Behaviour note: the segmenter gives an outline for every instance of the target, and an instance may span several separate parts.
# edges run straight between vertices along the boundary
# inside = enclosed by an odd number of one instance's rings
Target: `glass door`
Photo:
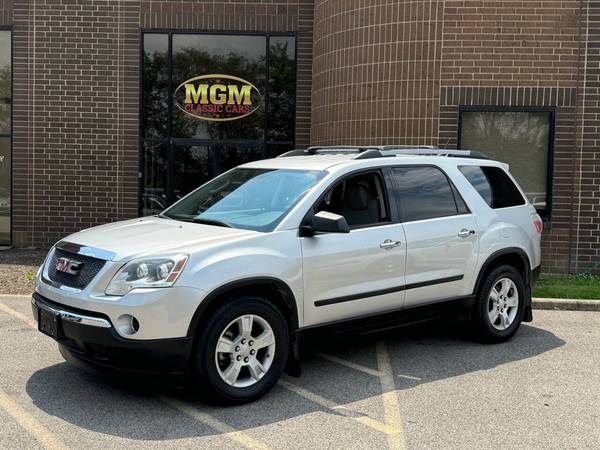
[[[156,214],[205,182],[234,167],[247,162],[277,155],[294,148],[296,69],[296,37],[291,35],[146,32],[143,35],[141,107],[140,215]]]

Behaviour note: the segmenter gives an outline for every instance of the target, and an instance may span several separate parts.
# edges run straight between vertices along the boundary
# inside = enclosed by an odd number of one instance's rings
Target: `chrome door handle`
[[[401,245],[401,242],[399,241],[395,241],[388,239],[385,240],[385,241],[380,244],[380,248],[386,250],[391,249],[393,248]]]
[[[464,238],[469,237],[467,236],[473,235],[475,234],[475,230],[470,230],[463,228],[458,232],[458,236]]]

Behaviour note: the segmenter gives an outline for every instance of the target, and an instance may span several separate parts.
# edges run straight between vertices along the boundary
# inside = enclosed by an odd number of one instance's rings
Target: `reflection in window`
[[[293,141],[294,131],[295,105],[295,41],[294,37],[279,36],[270,38],[269,79],[269,88],[268,139],[275,141]]]
[[[0,246],[11,245],[11,134],[11,114],[12,104],[11,91],[12,79],[11,56],[11,32],[7,30],[1,30],[0,33]]]
[[[168,204],[167,197],[166,174],[167,163],[166,152],[166,146],[161,143],[150,143],[148,142],[144,144],[144,185],[142,203],[142,216],[159,214]]]
[[[256,86],[263,96],[266,89],[266,36],[243,36],[195,35],[174,34],[173,39],[173,90],[185,81],[200,75],[223,74],[244,79]],[[177,107],[173,107],[173,138],[192,138],[216,140],[227,139],[264,139],[264,99],[252,97],[252,101],[261,103],[255,112],[242,119],[225,122],[213,122],[192,117]],[[181,103],[186,92],[181,89],[174,98],[174,104]]]
[[[413,221],[457,215],[458,211],[452,189],[447,178],[439,169],[432,167],[403,167],[392,169],[398,188],[398,194],[402,207],[403,216],[405,221]]]
[[[174,201],[178,200],[187,194],[212,178],[214,159],[214,152],[209,146],[203,145],[194,145],[190,146],[175,146],[173,154],[174,171],[173,176],[173,187]]]
[[[149,34],[144,34],[144,41],[143,64],[144,68],[143,83],[144,94],[143,111],[143,115],[144,137],[166,137],[168,102],[167,82],[168,46],[168,35],[164,34]]]
[[[550,145],[550,131],[553,114],[549,111],[467,111],[461,111],[461,125],[460,144],[461,148],[479,150],[485,153],[491,158],[508,163],[512,174],[523,189],[531,202],[542,216],[546,216],[549,210],[548,199],[548,157]]]

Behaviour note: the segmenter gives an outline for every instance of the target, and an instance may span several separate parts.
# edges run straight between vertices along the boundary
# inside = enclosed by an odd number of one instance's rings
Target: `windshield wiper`
[[[201,224],[212,225],[231,228],[232,226],[229,224],[225,222],[213,219],[192,218],[188,221],[195,223]]]

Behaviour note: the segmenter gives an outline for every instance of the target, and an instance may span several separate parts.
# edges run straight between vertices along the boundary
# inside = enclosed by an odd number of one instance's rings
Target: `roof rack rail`
[[[353,159],[366,159],[395,156],[410,156],[414,155],[427,156],[460,157],[464,158],[485,159],[489,159],[484,153],[474,150],[441,149],[434,146],[415,146],[393,145],[387,145],[383,146],[333,146],[311,147],[305,150],[293,150],[277,156],[280,157],[303,156],[322,154],[356,154]]]

